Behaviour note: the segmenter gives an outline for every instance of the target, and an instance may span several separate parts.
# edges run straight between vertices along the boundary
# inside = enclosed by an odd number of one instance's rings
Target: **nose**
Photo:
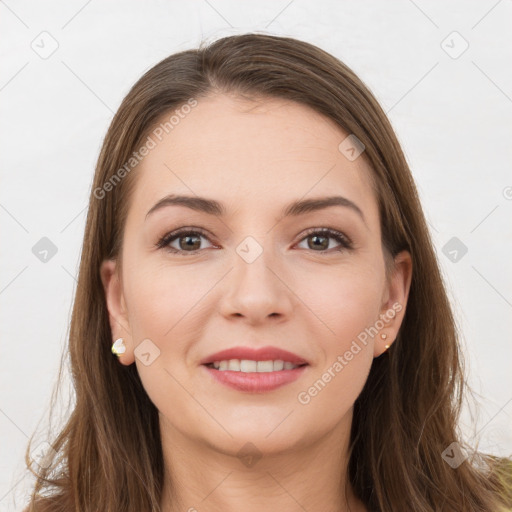
[[[283,320],[290,317],[294,304],[294,297],[290,274],[284,270],[282,264],[272,257],[271,251],[264,250],[257,259],[249,263],[237,254],[233,259],[234,267],[224,281],[220,309],[221,313],[226,317],[243,317],[249,324],[254,325],[264,322],[267,318],[275,318],[275,321]]]

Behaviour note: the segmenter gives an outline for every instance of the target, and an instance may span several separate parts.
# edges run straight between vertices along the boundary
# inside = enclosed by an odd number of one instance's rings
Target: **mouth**
[[[295,381],[304,373],[309,365],[308,361],[298,355],[275,346],[268,346],[257,348],[249,346],[238,346],[217,352],[206,357],[200,362],[201,367],[205,369],[214,384],[220,383],[238,391],[257,393],[268,392]]]
[[[278,360],[280,359],[272,360],[260,361],[245,359],[230,359],[228,360],[220,360],[205,364],[206,367],[223,372],[226,371],[230,371],[246,373],[266,373],[293,370],[307,365],[307,363],[297,364],[288,361]]]
[[[218,383],[240,392],[249,393],[264,393],[272,391],[291,383],[298,379],[306,370],[309,365],[308,363],[295,364],[289,361],[277,360],[271,360],[263,361],[230,359],[232,360],[221,360],[201,365],[208,373],[213,382]]]
[[[200,364],[212,364],[214,369],[224,370],[254,372],[258,371],[267,372],[276,370],[291,369],[290,363],[296,366],[307,364],[307,360],[289,351],[273,346],[268,346],[257,348],[249,346],[239,346],[230,348],[211,354],[200,361]],[[256,368],[253,366],[256,362]],[[262,368],[259,371],[258,367]]]

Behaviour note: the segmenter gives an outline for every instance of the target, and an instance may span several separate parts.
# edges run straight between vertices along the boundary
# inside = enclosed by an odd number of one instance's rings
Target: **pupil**
[[[183,237],[182,236],[182,240],[185,239],[186,241],[186,246],[189,248],[196,249],[198,245],[200,245],[199,237],[195,235],[189,236],[191,235]],[[196,239],[196,243],[194,247],[194,242],[190,243],[191,239]]]
[[[316,247],[327,248],[328,246],[328,237],[324,236],[316,236],[316,235],[312,237],[314,240],[318,241],[319,239],[324,241],[324,243],[318,244],[310,244],[310,246],[311,248]],[[327,243],[327,244],[325,243],[326,241]]]
[[[309,237],[315,241],[309,244],[310,248],[328,248],[328,237],[324,236],[315,236]],[[181,237],[181,240],[185,239],[186,240],[185,244],[188,248],[192,248],[194,250],[198,249],[198,245],[200,245],[200,241],[197,235]],[[196,241],[195,243],[191,240],[195,239]],[[323,242],[318,243],[319,239]]]

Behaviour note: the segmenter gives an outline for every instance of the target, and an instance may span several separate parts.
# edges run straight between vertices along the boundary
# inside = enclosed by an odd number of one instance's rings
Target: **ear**
[[[114,260],[106,260],[101,264],[100,275],[104,288],[112,336],[112,343],[119,338],[123,338],[126,349],[125,353],[117,356],[120,362],[125,365],[131,365],[134,361],[134,350],[126,304],[123,293],[122,281],[118,271],[117,262]]]
[[[396,255],[394,259],[394,267],[390,276],[386,284],[380,314],[380,318],[384,324],[377,334],[374,346],[374,357],[378,357],[387,350],[386,345],[391,346],[397,336],[404,317],[412,278],[412,259],[410,253],[404,250]]]

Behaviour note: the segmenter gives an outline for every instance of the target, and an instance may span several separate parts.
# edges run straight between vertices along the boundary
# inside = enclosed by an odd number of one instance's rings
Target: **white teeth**
[[[270,360],[264,361],[244,360],[233,359],[229,360],[213,361],[213,367],[221,371],[229,370],[230,371],[240,371],[245,373],[260,372],[260,373],[294,369],[299,366],[293,363],[280,360]]]
[[[274,371],[278,371],[283,370],[284,366],[284,362],[281,360],[276,360],[274,361],[273,362],[273,369]]]
[[[273,370],[273,362],[274,361],[271,360],[267,361],[258,361],[257,364],[257,371],[260,372],[272,372]]]
[[[245,372],[254,372],[258,371],[257,368],[258,364],[256,361],[248,360],[241,360],[240,363],[240,371]]]

